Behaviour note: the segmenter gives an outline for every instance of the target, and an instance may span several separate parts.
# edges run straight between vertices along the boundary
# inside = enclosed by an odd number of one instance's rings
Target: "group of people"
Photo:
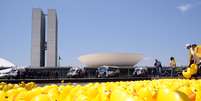
[[[174,57],[170,57],[170,61],[169,65],[171,69],[171,75],[173,75],[173,73],[176,67],[176,61]],[[162,70],[162,65],[160,61],[156,59],[155,60],[154,66],[155,66],[157,70],[157,74],[160,75]]]
[[[193,64],[195,64],[199,66],[201,66],[201,45],[191,44],[186,44],[186,47],[189,51],[189,62],[187,67],[189,67]],[[175,70],[176,66],[176,61],[174,57],[170,57],[169,67],[171,68],[171,76]],[[162,66],[160,61],[156,59],[155,60],[154,66],[158,69],[157,70],[159,75],[161,74]]]

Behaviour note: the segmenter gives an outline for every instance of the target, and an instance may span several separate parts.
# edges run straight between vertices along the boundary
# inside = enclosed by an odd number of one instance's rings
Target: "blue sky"
[[[169,57],[174,55],[179,65],[183,65],[187,64],[187,51],[184,46],[188,43],[201,43],[201,0],[1,0],[0,3],[0,56],[9,60],[18,65],[30,65],[31,33],[32,8],[42,8],[46,13],[48,8],[52,8],[57,10],[59,25],[58,31],[59,35],[59,48],[58,53],[62,58],[61,65],[80,64],[77,57],[84,54],[100,52],[133,52],[142,53],[145,55],[145,59],[139,65],[153,65],[153,59],[155,58],[160,59],[163,65],[167,65],[169,62]]]

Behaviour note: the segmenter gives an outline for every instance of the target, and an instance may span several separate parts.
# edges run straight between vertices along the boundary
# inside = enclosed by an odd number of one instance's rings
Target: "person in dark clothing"
[[[169,63],[171,70],[171,76],[173,76],[176,66],[176,61],[174,57],[170,57],[170,63]]]
[[[160,75],[161,73],[162,67],[161,62],[156,59],[155,60],[154,66],[155,66],[157,71],[157,75]]]

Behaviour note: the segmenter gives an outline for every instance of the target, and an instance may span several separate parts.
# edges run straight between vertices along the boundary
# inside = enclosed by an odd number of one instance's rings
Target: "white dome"
[[[9,61],[5,59],[1,58],[0,59],[0,67],[15,67],[15,65]]]
[[[132,66],[138,63],[143,57],[143,55],[142,54],[132,53],[99,53],[95,54],[91,54],[85,55],[79,57],[79,61],[84,64],[88,66],[89,67],[95,67],[104,65],[108,65],[123,66]]]

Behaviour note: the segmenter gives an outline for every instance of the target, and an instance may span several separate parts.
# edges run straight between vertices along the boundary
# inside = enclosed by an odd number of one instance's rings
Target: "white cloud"
[[[201,5],[201,1],[193,3],[188,3],[181,5],[180,5],[177,7],[176,7],[179,11],[184,12],[189,11],[191,9]]]
[[[184,4],[179,6],[176,8],[182,12],[185,12],[191,9],[192,7],[192,5],[190,4]]]

